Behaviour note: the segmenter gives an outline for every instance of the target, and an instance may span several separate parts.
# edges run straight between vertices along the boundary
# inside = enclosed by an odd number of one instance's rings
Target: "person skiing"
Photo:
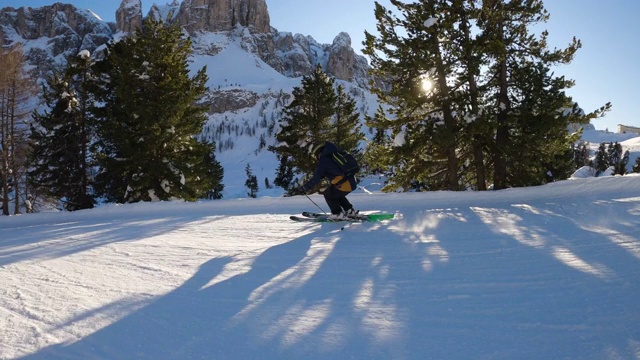
[[[355,174],[344,174],[339,164],[333,160],[332,154],[340,151],[336,145],[326,140],[325,142],[312,147],[312,154],[317,160],[317,167],[312,177],[308,182],[301,186],[300,190],[306,194],[310,190],[320,183],[323,178],[328,178],[331,184],[323,193],[325,200],[331,211],[331,219],[343,219],[346,217],[356,217],[358,213],[346,197],[351,192],[356,188],[356,183]]]

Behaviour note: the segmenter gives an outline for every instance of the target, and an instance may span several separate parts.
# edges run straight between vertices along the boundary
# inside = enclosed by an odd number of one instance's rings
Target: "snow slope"
[[[215,154],[225,171],[223,181],[224,186],[223,197],[227,199],[246,197],[247,191],[244,185],[246,178],[245,167],[249,165],[251,172],[258,178],[259,196],[278,196],[283,193],[282,189],[268,189],[265,185],[265,179],[273,185],[279,163],[275,154],[268,151],[268,146],[278,145],[274,135],[280,130],[281,111],[292,101],[291,93],[295,87],[301,87],[302,77],[292,78],[280,74],[254,54],[245,49],[252,44],[246,42],[250,35],[247,29],[239,29],[230,34],[216,33],[201,33],[194,37],[194,53],[190,67],[192,74],[206,66],[206,71],[208,78],[207,86],[212,92],[242,90],[245,96],[255,96],[255,105],[245,107],[241,109],[209,114],[209,119],[204,127],[203,137],[216,142],[218,146]],[[377,97],[356,84],[340,80],[336,80],[354,100],[364,120],[364,114],[372,116],[378,107]],[[232,130],[218,132],[214,129],[230,126]],[[308,39],[313,48],[320,46],[313,39]],[[265,139],[265,146],[260,147],[260,137]],[[316,55],[320,56],[324,50],[317,48]],[[233,130],[234,126],[239,128],[240,132]],[[268,130],[273,122],[273,131]],[[364,125],[363,131],[369,129]]]
[[[317,208],[305,197],[269,197],[185,203],[178,202],[112,205],[71,213],[43,213],[0,218],[0,359],[640,359],[640,177],[632,175],[562,181],[538,187],[486,192],[446,192],[387,194],[361,192],[350,197],[359,209],[397,212],[397,218],[385,223],[352,224],[341,231],[340,225],[290,222],[288,215]],[[319,195],[311,198],[326,209]]]

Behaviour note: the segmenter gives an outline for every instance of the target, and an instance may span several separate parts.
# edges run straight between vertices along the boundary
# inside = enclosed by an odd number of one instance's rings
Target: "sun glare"
[[[421,88],[424,93],[428,93],[432,91],[433,87],[433,83],[432,80],[427,77],[422,77],[421,80]]]

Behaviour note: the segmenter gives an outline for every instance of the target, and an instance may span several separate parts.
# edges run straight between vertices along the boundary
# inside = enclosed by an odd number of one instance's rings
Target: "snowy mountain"
[[[146,16],[181,25],[193,40],[194,50],[192,69],[196,71],[207,65],[210,108],[209,121],[204,128],[203,135],[216,141],[218,146],[217,158],[225,169],[225,197],[245,197],[245,188],[234,186],[245,182],[244,166],[249,164],[262,185],[266,178],[272,184],[277,166],[275,157],[261,145],[261,137],[272,146],[274,126],[284,105],[288,104],[293,87],[300,86],[301,77],[310,74],[317,64],[321,64],[327,73],[336,78],[355,99],[362,114],[371,114],[377,107],[377,99],[365,88],[369,80],[367,60],[354,52],[349,35],[345,33],[338,34],[332,44],[319,44],[310,36],[279,31],[269,26],[269,16],[265,1],[236,0],[225,2],[210,0],[185,0],[180,3],[176,0],[163,6],[154,5]],[[22,42],[30,63],[36,70],[39,78],[43,79],[54,69],[59,69],[65,65],[67,57],[76,55],[80,50],[87,49],[97,58],[108,41],[116,40],[141,25],[143,17],[140,0],[123,0],[116,14],[116,24],[104,22],[94,13],[76,8],[72,5],[59,3],[39,8],[0,9],[0,45]],[[269,191],[261,186],[260,195],[269,195]]]

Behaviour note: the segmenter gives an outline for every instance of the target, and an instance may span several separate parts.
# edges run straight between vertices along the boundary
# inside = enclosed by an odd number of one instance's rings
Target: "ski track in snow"
[[[355,194],[349,198],[361,209],[395,212],[397,218],[381,223],[354,223],[341,230],[342,224],[296,223],[287,216],[314,208],[305,197],[243,199],[190,203],[163,203],[103,206],[97,209],[72,213],[46,213],[0,219],[0,359],[318,359],[341,358],[364,359],[547,359],[554,358],[607,359],[640,359],[640,216],[640,181],[634,176],[563,181],[541,187],[477,193]],[[323,205],[321,196],[311,196],[313,200]]]

